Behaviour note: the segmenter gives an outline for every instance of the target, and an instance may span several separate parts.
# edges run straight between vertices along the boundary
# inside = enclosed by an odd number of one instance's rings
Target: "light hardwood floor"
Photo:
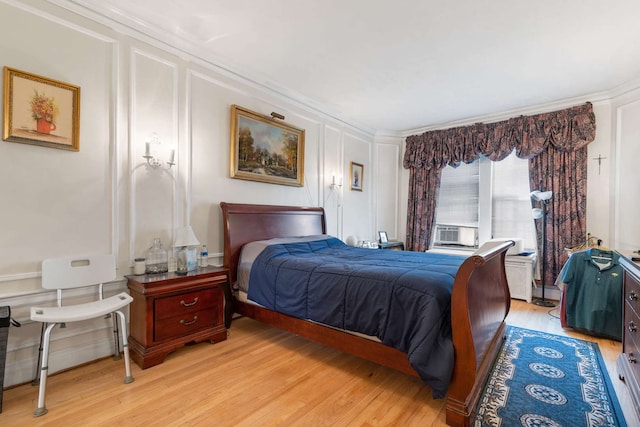
[[[30,425],[101,426],[191,426],[271,426],[280,425],[311,426],[445,426],[444,400],[432,400],[428,388],[417,379],[272,328],[249,319],[234,320],[228,340],[214,345],[203,343],[187,347],[170,354],[163,364],[144,370],[133,364],[134,383],[125,386],[123,362],[106,359],[51,376],[47,390],[47,406],[49,413],[37,419],[32,416],[36,406],[38,387],[23,385],[5,390],[0,426]],[[514,300],[508,320],[509,324],[598,342],[613,384],[630,426],[640,425],[635,417],[625,385],[617,377],[615,362],[621,350],[621,343],[564,331],[558,319],[548,314],[549,309]]]

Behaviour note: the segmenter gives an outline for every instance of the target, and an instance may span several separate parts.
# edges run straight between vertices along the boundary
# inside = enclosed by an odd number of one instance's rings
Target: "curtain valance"
[[[588,144],[595,138],[595,118],[591,102],[581,105],[558,111],[528,116],[521,116],[490,124],[478,123],[473,125],[440,130],[429,131],[419,135],[413,135],[406,138],[406,148],[403,165],[406,169],[414,168],[419,169],[443,168],[447,165],[456,166],[463,162],[469,164],[483,155],[494,161],[502,160],[514,150],[519,158],[530,159],[538,155],[550,145],[560,152],[572,151]]]

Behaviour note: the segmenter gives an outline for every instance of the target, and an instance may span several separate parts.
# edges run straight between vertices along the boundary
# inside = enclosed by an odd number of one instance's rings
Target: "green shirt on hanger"
[[[592,248],[585,251],[572,254],[562,280],[567,283],[566,296],[566,312],[567,326],[584,330],[595,335],[610,337],[621,342],[622,336],[622,285],[623,271],[619,261],[619,255],[612,251],[607,251],[596,248]]]

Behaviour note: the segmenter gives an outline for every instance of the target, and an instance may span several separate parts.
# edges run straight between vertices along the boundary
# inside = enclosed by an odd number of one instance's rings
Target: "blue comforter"
[[[307,242],[270,245],[256,257],[250,272],[248,298],[270,309],[302,319],[308,319],[335,327],[378,337],[385,344],[407,353],[411,365],[432,389],[434,398],[444,398],[451,378],[454,354],[451,336],[450,303],[454,276],[466,257],[413,252],[366,249],[349,247],[337,238]]]

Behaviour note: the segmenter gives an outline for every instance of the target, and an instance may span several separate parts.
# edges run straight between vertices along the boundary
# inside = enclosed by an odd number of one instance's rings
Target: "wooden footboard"
[[[505,253],[514,242],[493,242],[483,246],[462,264],[455,278],[451,305],[453,338],[455,357],[452,381],[447,394],[447,424],[454,426],[468,426],[492,364],[500,347],[505,331],[504,320],[510,308],[510,297],[504,267]],[[321,234],[326,232],[324,210],[319,208],[234,204],[222,202],[224,229],[224,265],[229,268],[232,282],[236,280],[238,259],[242,246],[251,241],[280,237]],[[249,304],[233,301],[235,311],[246,316],[391,368],[416,376],[408,361],[407,355],[391,347],[315,323],[295,318]]]
[[[497,353],[505,336],[505,320],[510,308],[510,295],[504,265],[506,251],[515,243],[511,241],[487,243],[462,264],[455,278],[451,305],[453,338],[455,358],[452,379],[447,395],[447,424],[455,426],[468,426]]]

